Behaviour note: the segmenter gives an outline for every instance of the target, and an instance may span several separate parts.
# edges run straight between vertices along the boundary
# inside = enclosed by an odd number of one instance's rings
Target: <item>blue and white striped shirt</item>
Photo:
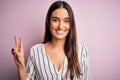
[[[34,46],[30,49],[30,54],[28,58],[26,69],[27,69],[27,80],[70,80],[68,76],[67,78],[66,76],[68,61],[67,56],[65,59],[62,65],[62,66],[58,72],[57,70],[50,60],[49,57],[48,57],[44,47],[44,44],[40,43],[42,44],[38,44]],[[83,45],[79,43],[77,44],[78,48],[78,57],[80,64],[81,69],[83,74],[80,78],[81,79],[77,79],[77,78],[75,75],[74,80],[90,80],[89,67],[88,51],[86,47]]]

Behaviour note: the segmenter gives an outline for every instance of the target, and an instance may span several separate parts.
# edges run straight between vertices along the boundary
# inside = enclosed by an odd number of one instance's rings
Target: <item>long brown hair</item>
[[[70,74],[70,79],[73,80],[73,79],[75,75],[79,78],[80,78],[81,73],[80,64],[78,58],[77,46],[76,39],[77,35],[76,37],[76,27],[75,23],[74,16],[72,9],[69,4],[64,1],[57,1],[53,3],[50,7],[47,13],[45,24],[45,34],[43,43],[44,43],[48,42],[52,40],[52,35],[50,31],[50,26],[49,28],[50,24],[50,17],[53,11],[57,9],[62,7],[66,9],[68,11],[70,19],[70,31],[66,37],[66,40],[64,48],[65,53],[68,59],[68,64],[67,73],[66,73],[67,75]]]

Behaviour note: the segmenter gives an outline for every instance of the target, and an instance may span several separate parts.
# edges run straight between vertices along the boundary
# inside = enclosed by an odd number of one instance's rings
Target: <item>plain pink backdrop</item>
[[[76,25],[77,25],[78,41],[83,43],[87,46],[89,50],[89,54],[91,79],[94,80],[120,80],[120,0],[77,0],[71,1],[73,0],[66,0],[72,7],[75,15]],[[17,69],[12,55],[11,54],[11,48],[15,46],[13,36],[16,35],[17,37],[22,36],[24,41],[25,58],[27,61],[27,59],[29,52],[29,48],[33,45],[42,42],[44,34],[44,23],[46,14],[49,7],[51,3],[55,1],[56,0],[26,0],[22,1],[12,0],[0,0],[0,80],[17,80],[18,78]]]

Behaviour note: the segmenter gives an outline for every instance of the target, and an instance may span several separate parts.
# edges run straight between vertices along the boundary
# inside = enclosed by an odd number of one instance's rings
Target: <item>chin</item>
[[[65,40],[66,38],[66,36],[54,36],[53,38],[57,40]]]

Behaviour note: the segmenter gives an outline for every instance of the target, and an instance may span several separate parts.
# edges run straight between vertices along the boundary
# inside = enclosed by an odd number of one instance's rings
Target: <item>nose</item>
[[[59,29],[63,28],[64,24],[61,20],[58,26]]]

